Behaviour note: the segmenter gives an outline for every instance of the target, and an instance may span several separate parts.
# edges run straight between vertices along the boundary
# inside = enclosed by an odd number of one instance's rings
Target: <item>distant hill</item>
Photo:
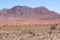
[[[13,21],[11,20],[20,21],[33,21],[46,20],[60,20],[60,14],[57,13],[53,11],[49,10],[45,7],[43,6],[35,8],[33,8],[25,6],[15,6],[10,9],[4,9],[0,10],[0,21]]]

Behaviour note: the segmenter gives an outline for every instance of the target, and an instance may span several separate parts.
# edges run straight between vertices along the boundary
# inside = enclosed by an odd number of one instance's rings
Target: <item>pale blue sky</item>
[[[44,6],[49,9],[57,12],[60,13],[60,0],[0,0],[0,10],[4,8],[13,8],[11,7],[19,5],[22,6],[27,6],[35,8],[34,7]]]

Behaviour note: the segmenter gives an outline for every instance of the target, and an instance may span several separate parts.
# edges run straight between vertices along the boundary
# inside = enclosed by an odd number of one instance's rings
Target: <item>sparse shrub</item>
[[[6,25],[3,25],[3,27],[6,27]]]
[[[28,32],[31,34],[33,34],[33,32]]]
[[[49,32],[51,35],[52,31],[56,30],[56,26],[58,25],[55,24],[51,26],[51,31]]]
[[[56,26],[54,24],[52,27],[51,25],[51,30],[55,30],[56,28]]]
[[[57,26],[59,24],[54,24]]]

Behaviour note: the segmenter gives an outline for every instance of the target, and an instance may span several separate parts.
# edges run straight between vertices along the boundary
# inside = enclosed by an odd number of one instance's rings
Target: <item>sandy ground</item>
[[[0,27],[0,40],[60,40],[60,24],[58,25],[57,25],[55,30],[51,30],[51,25],[44,25],[32,26],[4,26]]]
[[[10,21],[0,21],[0,26],[7,25],[24,25],[35,24],[56,24],[54,23],[60,24],[60,20],[46,20],[34,21],[16,21],[12,20]]]

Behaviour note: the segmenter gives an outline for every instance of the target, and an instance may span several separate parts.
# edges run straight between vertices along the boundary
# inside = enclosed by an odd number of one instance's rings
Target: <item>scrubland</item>
[[[28,24],[30,25],[9,25],[11,26],[6,25],[0,26],[0,40],[60,40],[60,24],[42,24],[36,25],[38,24],[32,25]]]

